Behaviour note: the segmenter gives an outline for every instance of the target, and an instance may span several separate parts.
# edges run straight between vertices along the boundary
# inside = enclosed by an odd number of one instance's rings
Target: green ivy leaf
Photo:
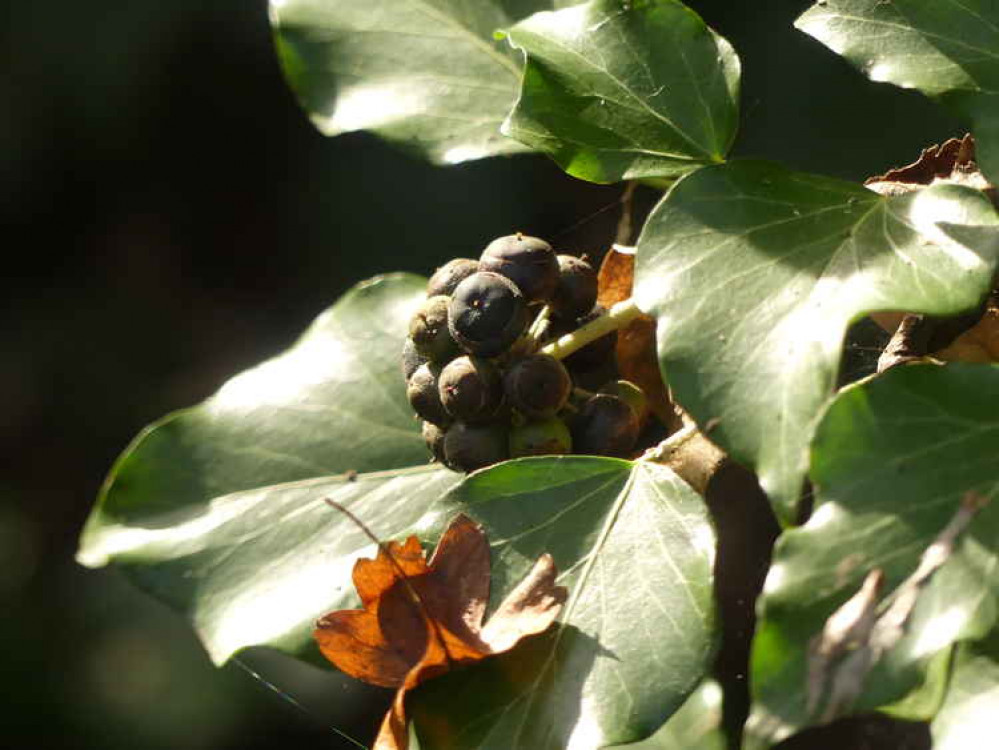
[[[989,744],[989,737],[995,737],[999,729],[999,664],[996,660],[995,643],[989,654],[975,645],[965,644],[959,647],[945,701],[931,724],[934,750],[961,750]]]
[[[527,640],[509,653],[425,684],[414,696],[414,716],[424,750],[460,749],[553,750],[568,747],[591,748],[638,740],[655,732],[695,689],[711,666],[715,642],[712,578],[714,535],[702,499],[669,469],[653,464],[594,457],[531,458],[505,463],[467,478],[424,521],[435,529],[460,510],[481,522],[487,528],[493,553],[493,604],[521,579],[541,553],[551,553],[570,596],[555,627],[540,637]]]
[[[270,7],[278,51],[286,76],[315,125],[327,136],[366,129],[440,165],[526,150],[521,144],[500,135],[500,124],[516,98],[523,63],[510,47],[494,38],[494,32],[513,23],[500,0],[428,0],[349,2],[333,0],[271,0]],[[553,7],[551,2],[535,1],[529,5],[536,10]]]
[[[203,405],[174,414],[143,432],[117,462],[84,531],[77,559],[90,567],[116,563],[137,584],[190,617],[215,662],[220,663],[243,647],[266,643],[298,655],[314,654],[309,634],[314,617],[331,609],[355,606],[350,570],[356,556],[372,554],[373,544],[350,520],[322,503],[326,496],[348,505],[381,538],[399,537],[461,476],[427,463],[427,452],[406,398],[398,360],[409,317],[424,295],[424,278],[393,274],[357,286],[322,315],[290,351],[234,378]]]
[[[953,554],[922,590],[901,641],[884,655],[868,678],[854,710],[863,711],[895,704],[893,714],[926,720],[935,708],[924,701],[913,702],[908,712],[899,702],[916,689],[939,695],[939,689],[926,681],[944,678],[947,670],[934,669],[934,659],[949,658],[949,648],[959,640],[980,638],[995,630],[999,611],[999,481],[999,366],[950,364],[895,367],[876,379],[844,389],[831,405],[820,424],[813,443],[811,473],[816,488],[817,508],[805,526],[785,533],[778,542],[764,592],[752,657],[753,733],[776,740],[817,718],[806,715],[807,651],[810,639],[821,631],[827,618],[855,593],[868,572],[879,567],[884,573],[887,594],[916,569],[921,556],[955,515],[964,496],[971,490],[993,501],[975,517],[956,543]]]
[[[652,736],[644,741],[616,747],[632,750],[720,750],[725,750],[728,746],[725,736],[721,728],[722,720],[722,703],[723,695],[721,686],[713,680],[707,679],[701,685],[687,700],[679,710]]]
[[[862,70],[871,80],[888,82],[906,88],[914,88],[940,101],[972,122],[976,138],[978,161],[983,171],[993,182],[999,179],[999,6],[992,0],[821,0],[799,18],[795,25]]]
[[[786,523],[793,520],[807,464],[807,448],[820,411],[833,392],[844,334],[851,321],[873,310],[904,310],[946,315],[973,308],[988,290],[999,259],[999,219],[989,201],[977,191],[954,186],[940,186],[889,199],[850,183],[790,171],[778,165],[757,161],[742,161],[701,169],[678,182],[651,215],[638,242],[635,299],[641,309],[657,317],[660,364],[678,402],[702,424],[714,424],[711,436],[737,460],[755,469],[779,516]]]
[[[537,13],[508,31],[512,42],[526,52],[527,64],[519,101],[503,127],[506,133],[537,150],[548,153],[568,174],[597,183],[645,177],[676,177],[702,165],[722,161],[733,140],[738,122],[739,61],[730,44],[707,27],[698,15],[676,0],[596,0],[561,11]]]

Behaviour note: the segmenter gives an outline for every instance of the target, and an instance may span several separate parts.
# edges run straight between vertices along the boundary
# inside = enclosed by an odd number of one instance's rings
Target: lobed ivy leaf
[[[963,750],[989,742],[986,737],[995,737],[999,729],[999,665],[994,642],[991,649],[982,649],[976,644],[963,644],[958,648],[945,700],[931,724],[934,750]]]
[[[707,678],[675,714],[653,735],[646,740],[617,747],[629,750],[689,750],[693,748],[700,750],[725,750],[728,746],[725,736],[722,730],[722,703],[723,695],[721,686],[713,680]]]
[[[873,380],[846,388],[833,401],[818,427],[812,447],[811,473],[818,505],[805,526],[786,532],[778,542],[762,598],[751,666],[754,705],[750,722],[751,734],[776,740],[817,719],[806,711],[809,641],[821,631],[828,617],[856,592],[865,576],[875,567],[884,571],[886,596],[916,569],[921,556],[956,514],[963,497],[970,491],[993,501],[974,517],[956,543],[952,554],[920,593],[902,639],[883,656],[868,677],[854,709],[858,712],[887,707],[898,717],[926,720],[932,716],[943,693],[951,647],[955,642],[996,634],[999,611],[999,453],[999,366],[955,364],[897,366]]]
[[[500,0],[370,0],[362,3],[333,0],[270,0],[271,21],[275,31],[277,50],[288,81],[316,126],[327,136],[367,129],[437,164],[452,164],[489,156],[527,150],[522,145],[500,134],[500,124],[516,98],[523,65],[515,52],[492,35],[514,21]],[[550,1],[532,0],[518,8],[522,12],[553,7]]]
[[[541,553],[550,552],[560,573],[558,582],[570,592],[556,626],[543,636],[529,639],[508,653],[426,684],[415,693],[413,714],[423,750],[459,749],[552,750],[568,747],[583,749],[639,740],[655,732],[681,705],[710,669],[716,641],[712,587],[714,536],[702,499],[670,470],[659,465],[606,458],[569,456],[514,460],[468,476],[421,523],[437,529],[458,511],[473,517],[488,529],[493,558],[492,607],[526,572]]]
[[[999,177],[999,5],[991,0],[821,0],[799,17],[795,25],[862,70],[870,80],[888,82],[906,88],[914,88],[938,100],[972,123],[978,150],[978,162],[984,174],[994,183]]]
[[[78,561],[92,567],[115,563],[139,586],[189,616],[216,664],[244,647],[265,643],[300,656],[314,656],[310,627],[318,614],[356,604],[349,574],[354,559],[375,549],[369,539],[346,518],[322,502],[328,495],[354,510],[380,538],[400,537],[461,475],[427,464],[427,452],[406,398],[398,360],[409,317],[424,295],[425,279],[400,273],[359,284],[322,315],[288,352],[232,379],[202,405],[171,415],[143,432],[117,462],[83,531]]]
[[[596,0],[556,12],[536,13],[508,31],[509,39],[526,53],[527,63],[519,100],[504,125],[504,132],[536,150],[548,153],[567,173],[586,180],[605,183],[644,177],[676,177],[707,163],[722,162],[734,138],[738,120],[739,60],[729,43],[706,26],[695,12],[675,0]]]
[[[822,408],[833,393],[844,334],[850,322],[873,310],[903,310],[945,315],[972,309],[989,290],[999,257],[999,217],[982,193],[959,186],[939,186],[888,199],[851,183],[799,173],[763,161],[740,161],[701,169],[679,181],[652,213],[638,241],[635,298],[640,309],[657,317],[660,364],[678,402],[702,424],[714,424],[711,437],[735,459],[755,469],[780,519],[786,523],[793,521],[807,465],[807,448]]]

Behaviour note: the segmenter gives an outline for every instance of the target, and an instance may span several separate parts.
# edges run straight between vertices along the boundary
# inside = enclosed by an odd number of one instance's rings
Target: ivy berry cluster
[[[492,240],[477,260],[457,257],[438,269],[429,280],[425,300],[412,317],[401,356],[409,403],[423,423],[422,433],[433,458],[454,470],[468,472],[514,457],[575,453],[625,457],[635,446],[646,407],[643,392],[628,381],[610,380],[595,393],[582,388],[578,381],[612,358],[617,333],[612,330],[561,360],[540,350],[544,345],[604,315],[605,311],[597,302],[598,276],[587,260],[571,255],[557,255],[548,241],[518,233]]]

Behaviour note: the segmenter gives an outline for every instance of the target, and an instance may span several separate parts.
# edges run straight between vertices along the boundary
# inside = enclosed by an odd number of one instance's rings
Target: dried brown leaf
[[[407,692],[424,681],[443,674],[456,665],[470,663],[510,650],[524,637],[544,631],[551,625],[565,600],[567,591],[555,584],[557,572],[551,557],[543,554],[527,577],[508,595],[488,621],[483,623],[489,592],[491,570],[488,540],[482,527],[463,514],[450,522],[428,563],[416,536],[410,536],[403,545],[395,542],[380,546],[376,559],[356,562],[352,577],[365,609],[333,612],[319,619],[314,635],[324,656],[343,672],[372,684],[399,688],[382,725],[373,750],[406,750],[408,738],[405,698]]]
[[[618,332],[615,355],[620,376],[638,386],[645,393],[650,410],[671,430],[680,428],[680,421],[660,372],[655,337],[655,320],[642,314]],[[598,304],[608,309],[615,304],[631,297],[634,278],[635,255],[620,252],[613,248],[605,255],[598,274]]]
[[[931,354],[934,358],[946,361],[981,362],[999,362],[999,294],[994,293],[989,300],[984,313],[975,325],[961,334],[946,347]]]
[[[598,292],[597,303],[609,310],[613,305],[630,298],[633,286],[635,255],[623,253],[613,248],[605,254],[598,273]]]

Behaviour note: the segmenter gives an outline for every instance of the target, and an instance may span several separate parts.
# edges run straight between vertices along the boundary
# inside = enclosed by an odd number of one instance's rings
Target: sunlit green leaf
[[[972,123],[978,146],[978,160],[984,172],[994,181],[999,177],[999,5],[991,0],[820,0],[797,20],[796,26],[851,62],[872,80],[888,82],[906,88],[914,88],[939,100]]]
[[[530,639],[509,653],[427,684],[414,698],[416,720],[424,750],[495,748],[505,750],[561,750],[566,747],[591,748],[639,740],[657,730],[699,683],[711,665],[715,639],[711,574],[715,540],[702,499],[668,468],[592,456],[514,460],[472,476],[456,487],[426,521],[435,528],[460,510],[485,524],[493,552],[493,602],[520,580],[541,553],[551,553],[570,596],[555,627],[543,636]]]
[[[931,724],[934,750],[965,750],[969,748],[989,746],[999,731],[999,668],[994,647],[987,653],[975,645],[965,644],[958,649],[945,701]]]
[[[662,728],[649,738],[640,742],[617,747],[629,750],[719,750],[725,750],[727,746],[726,738],[721,729],[723,688],[716,682],[710,679],[704,681]]]
[[[434,162],[448,164],[524,150],[524,146],[500,134],[500,124],[516,98],[522,67],[519,55],[493,35],[514,22],[500,0],[370,0],[362,3],[339,0],[271,0],[270,5],[278,51],[288,80],[317,127],[328,136],[362,129],[372,131]],[[551,8],[553,3],[540,1],[517,5],[520,12]]]
[[[999,452],[999,366],[953,364],[900,366],[873,380],[843,390],[823,417],[813,444],[811,476],[816,488],[816,509],[805,527],[787,532],[779,539],[766,585],[752,659],[753,731],[776,739],[817,719],[806,714],[808,644],[832,613],[857,591],[863,578],[875,567],[885,572],[887,594],[916,569],[921,556],[953,518],[968,491],[994,500],[976,515],[955,546],[953,554],[921,592],[902,640],[887,652],[868,677],[854,710],[861,711],[895,704],[927,681],[945,679],[946,670],[934,670],[934,658],[949,658],[949,647],[958,640],[981,638],[995,628],[999,611]],[[893,714],[915,719],[928,719],[937,706],[922,701],[894,706]],[[929,693],[941,694],[940,686],[929,685]]]
[[[309,632],[316,615],[355,603],[349,575],[354,558],[373,551],[371,540],[347,518],[323,503],[327,496],[345,504],[381,538],[400,537],[426,509],[460,479],[460,475],[427,464],[427,452],[406,398],[398,359],[408,319],[424,293],[424,279],[396,274],[359,285],[322,315],[290,351],[230,380],[203,405],[174,414],[144,432],[117,462],[82,538],[78,559],[91,567],[116,563],[139,585],[190,617],[214,660],[220,663],[242,647],[267,643],[299,655],[312,653]]]
[[[713,438],[739,461],[755,469],[780,518],[792,521],[807,465],[807,447],[820,411],[834,390],[844,334],[851,321],[872,310],[905,310],[948,315],[974,307],[989,289],[999,256],[999,219],[985,196],[967,188],[941,186],[889,199],[847,182],[793,172],[767,162],[741,161],[702,169],[681,180],[652,213],[638,242],[635,299],[641,308],[658,318],[659,360],[677,401],[703,425],[711,421]]]
[[[706,163],[721,162],[733,139],[738,122],[739,60],[729,44],[705,25],[698,15],[676,0],[596,0],[562,11],[535,14],[509,31],[510,40],[527,53],[527,65],[519,102],[504,126],[504,132],[536,149],[550,154],[570,175],[597,182],[608,182],[641,177],[675,177]]]

